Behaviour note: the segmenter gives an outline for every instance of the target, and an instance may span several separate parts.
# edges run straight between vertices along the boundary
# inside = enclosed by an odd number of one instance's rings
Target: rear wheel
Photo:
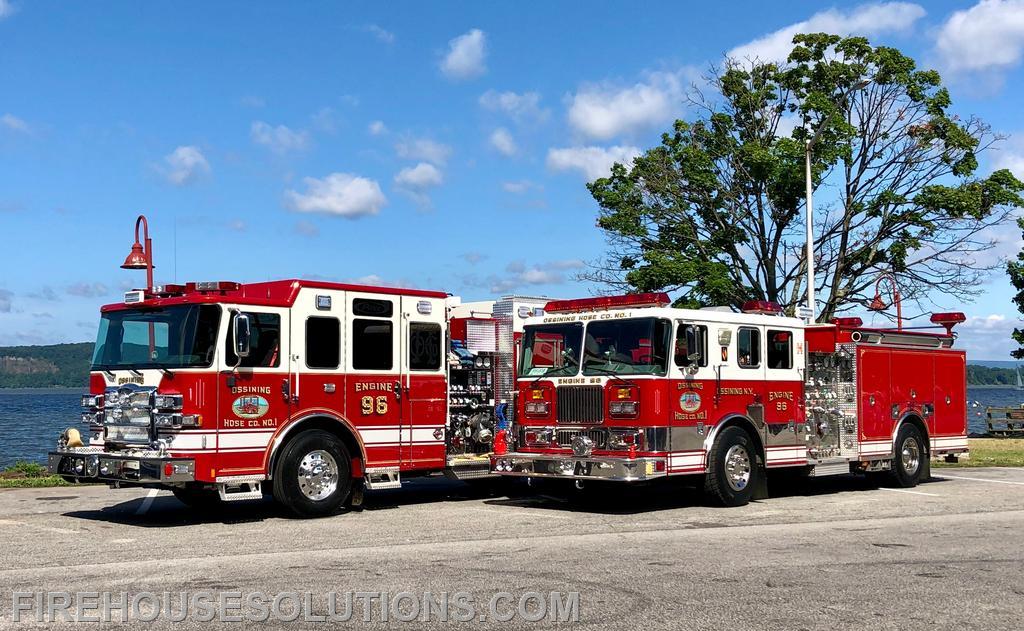
[[[924,460],[927,456],[922,436],[917,427],[909,424],[904,424],[896,436],[895,451],[892,466],[893,477],[898,485],[905,488],[916,486],[920,481],[924,467]]]
[[[726,427],[717,437],[710,451],[708,461],[708,471],[705,477],[705,494],[714,502],[727,507],[741,506],[748,503],[758,482],[759,471],[756,460],[756,447],[747,432],[738,427]]]
[[[317,517],[332,514],[345,502],[352,491],[351,458],[346,447],[336,436],[320,430],[310,430],[300,434],[286,445],[275,469],[273,484],[273,497],[298,517]]]

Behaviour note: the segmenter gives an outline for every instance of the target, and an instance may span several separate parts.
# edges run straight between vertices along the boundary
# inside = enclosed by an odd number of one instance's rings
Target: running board
[[[217,485],[220,501],[227,502],[263,499],[263,494],[260,481],[249,481],[245,482],[220,483]]]
[[[486,478],[492,475],[490,471],[489,461],[485,466],[476,465],[470,466],[465,465],[457,467],[448,467],[445,471],[445,476],[450,479],[463,480]]]
[[[398,467],[380,467],[376,468],[367,468],[365,471],[365,485],[368,490],[374,490],[395,489],[401,487],[401,480]]]
[[[824,460],[812,465],[809,475],[811,477],[821,477],[835,475],[842,475],[850,473],[850,461],[844,458],[839,459],[834,459]]]

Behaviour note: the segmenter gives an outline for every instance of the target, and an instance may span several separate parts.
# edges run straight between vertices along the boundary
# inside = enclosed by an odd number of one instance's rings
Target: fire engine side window
[[[309,317],[306,322],[306,363],[309,368],[336,369],[340,364],[340,322],[337,318],[325,317]]]
[[[393,337],[393,325],[392,321],[362,319],[353,319],[352,349],[352,368],[359,370],[388,370],[392,369]]]
[[[414,370],[438,370],[441,366],[441,354],[442,336],[441,325],[433,323],[425,323],[411,322],[409,326],[409,369]]]
[[[737,359],[738,363],[741,368],[754,368],[759,366],[760,362],[760,331],[757,329],[741,327],[738,331],[737,336]]]
[[[793,336],[792,332],[788,331],[773,330],[769,329],[767,332],[767,367],[773,369],[789,369],[793,367],[792,350],[792,342]]]
[[[238,366],[242,368],[269,367],[278,367],[280,363],[280,318],[279,314],[246,312],[250,319],[251,336],[250,341],[250,354],[242,359]],[[227,328],[226,360],[229,367],[234,365],[240,360],[234,352],[233,323],[235,316],[233,314]]]
[[[352,302],[352,314],[356,316],[383,317],[391,317],[393,314],[393,302],[389,300],[368,299],[362,298],[355,298]]]
[[[678,327],[674,350],[674,361],[677,367],[685,367],[689,366],[693,363],[688,357],[690,351],[687,347],[687,334],[689,330],[695,330],[696,334],[702,342],[701,346],[704,350],[697,362],[697,366],[706,367],[708,364],[707,352],[708,344],[708,328],[703,325],[694,325],[686,324]]]

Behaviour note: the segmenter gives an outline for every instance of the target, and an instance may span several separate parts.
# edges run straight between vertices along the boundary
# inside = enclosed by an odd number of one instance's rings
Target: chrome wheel
[[[733,491],[743,491],[747,486],[751,477],[751,461],[747,451],[742,445],[733,445],[728,450],[724,459],[725,475],[726,481]]]
[[[917,440],[911,436],[904,440],[901,447],[901,461],[904,472],[909,476],[915,476],[920,465],[920,448]]]
[[[337,463],[331,454],[323,450],[314,450],[303,457],[298,467],[298,481],[299,489],[306,498],[315,501],[321,501],[331,496],[338,489],[339,471]]]

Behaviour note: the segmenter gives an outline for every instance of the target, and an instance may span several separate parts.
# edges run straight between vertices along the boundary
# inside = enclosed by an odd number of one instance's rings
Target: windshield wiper
[[[584,372],[589,371],[594,371],[609,376],[622,383],[629,386],[635,386],[635,383],[624,379],[619,375],[610,369],[593,365],[584,365]]]
[[[541,379],[553,375],[555,371],[562,370],[570,366],[566,364],[564,365],[550,368],[536,378],[531,382],[531,386],[536,384]],[[571,362],[573,367],[579,367],[579,363],[573,358],[571,354],[563,353],[561,357],[568,362]]]

